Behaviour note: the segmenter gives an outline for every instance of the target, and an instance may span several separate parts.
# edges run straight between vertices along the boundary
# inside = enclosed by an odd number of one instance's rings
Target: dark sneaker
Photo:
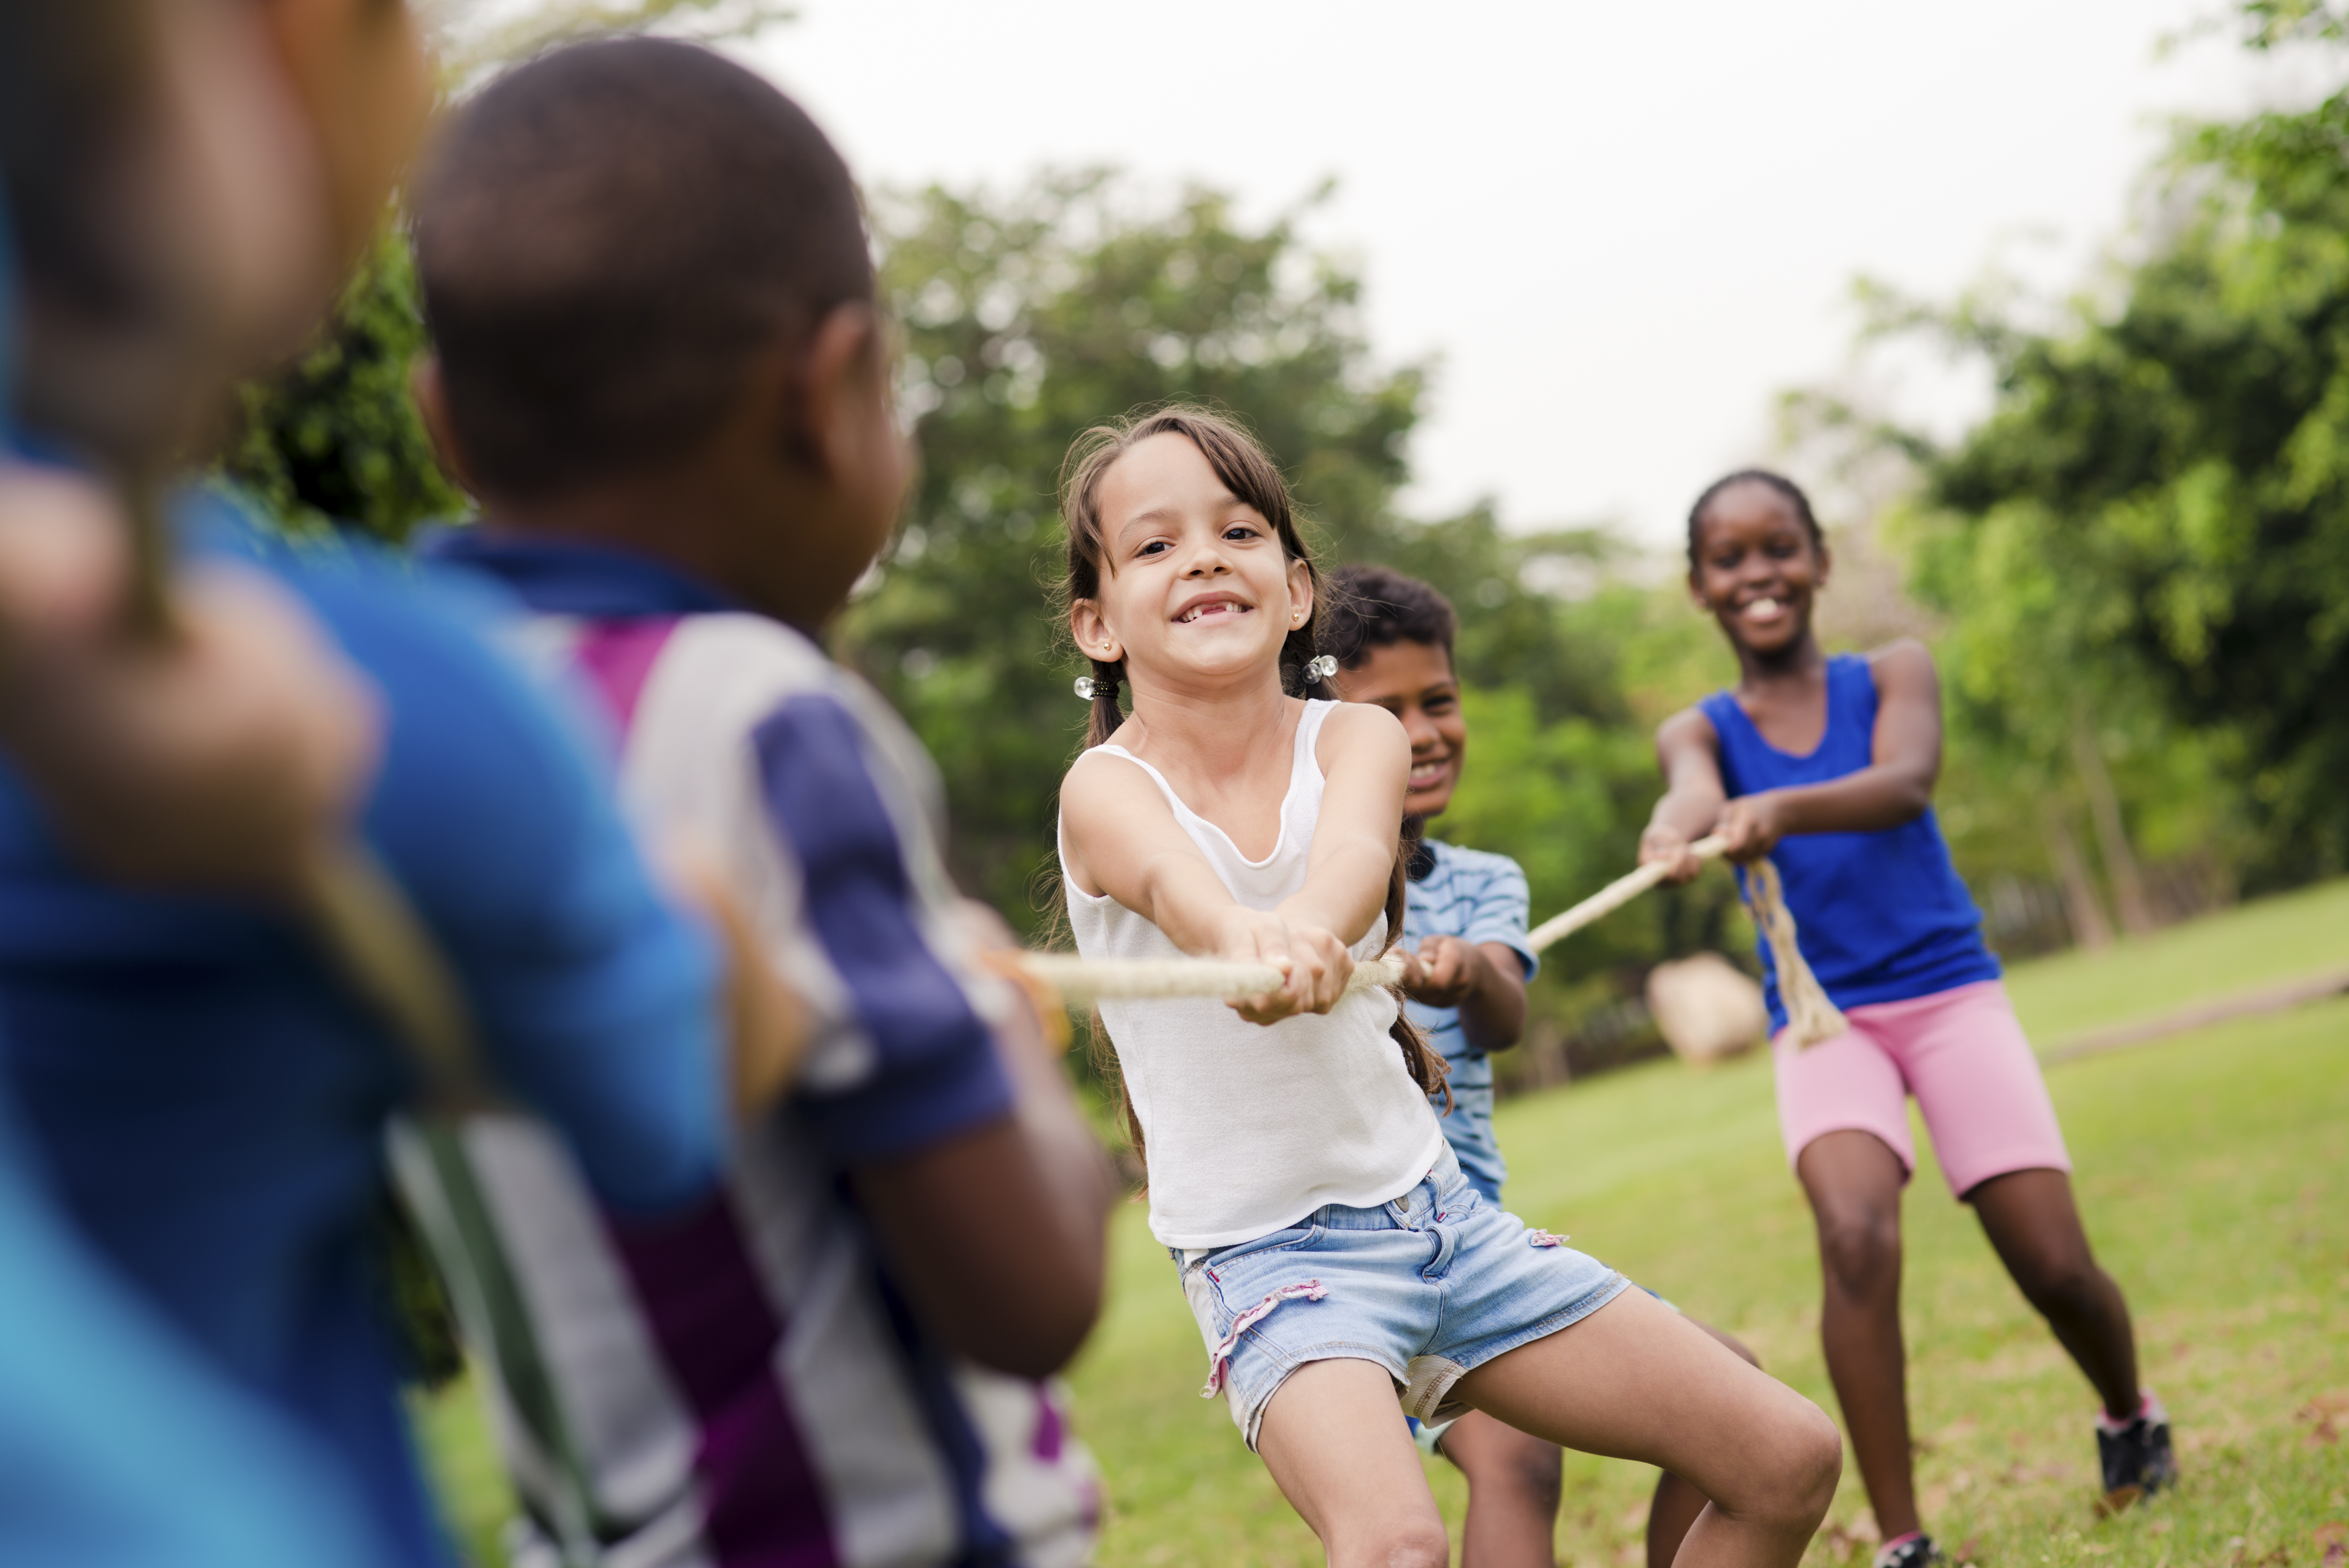
[[[2158,1493],[2176,1482],[2178,1473],[2167,1412],[2156,1396],[2147,1390],[2136,1418],[2119,1423],[2100,1412],[2095,1424],[2105,1491],[2103,1511],[2108,1514],[2122,1512],[2142,1498]]]
[[[1930,1536],[1919,1532],[1913,1532],[1886,1543],[1874,1557],[1871,1568],[1937,1568],[1946,1561]]]

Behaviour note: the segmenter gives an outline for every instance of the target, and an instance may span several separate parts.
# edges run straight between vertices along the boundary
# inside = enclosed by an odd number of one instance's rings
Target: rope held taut
[[[1052,987],[1072,1006],[1085,1007],[1103,999],[1156,999],[1181,997],[1237,1000],[1278,990],[1285,977],[1271,965],[1217,959],[1087,959],[1066,954],[1027,953],[1019,961],[1027,974]],[[1785,906],[1776,871],[1765,858],[1749,866],[1744,894],[1749,911],[1771,949],[1793,1039],[1805,1048],[1844,1032],[1847,1025],[1800,954],[1795,920]],[[1537,953],[1625,905],[1665,879],[1669,866],[1660,861],[1640,867],[1529,932],[1528,946]],[[1381,988],[1400,982],[1404,968],[1400,954],[1392,954],[1357,965],[1349,982],[1349,991]],[[1723,840],[1712,836],[1691,844],[1691,852],[1703,860],[1719,858],[1726,846]]]

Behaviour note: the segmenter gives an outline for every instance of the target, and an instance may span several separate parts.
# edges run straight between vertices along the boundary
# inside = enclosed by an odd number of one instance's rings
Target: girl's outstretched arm
[[[1919,642],[1906,638],[1878,652],[1869,659],[1878,697],[1870,766],[1823,784],[1763,791],[1728,802],[1714,830],[1728,841],[1727,855],[1747,861],[1768,852],[1782,837],[1803,833],[1880,830],[1910,822],[1929,810],[1940,760],[1941,726],[1937,675],[1929,651]]]
[[[1709,717],[1700,709],[1692,707],[1671,717],[1660,727],[1657,738],[1659,762],[1667,782],[1666,793],[1659,799],[1639,845],[1641,864],[1661,861],[1672,865],[1666,880],[1674,883],[1689,881],[1702,869],[1702,862],[1688,851],[1691,842],[1713,830],[1728,799],[1719,766],[1717,735]]]
[[[1352,965],[1344,944],[1326,929],[1295,925],[1281,913],[1250,910],[1236,901],[1174,817],[1163,794],[1141,769],[1114,758],[1086,756],[1071,768],[1061,789],[1061,825],[1070,876],[1081,892],[1106,895],[1151,921],[1185,954],[1269,963],[1289,977],[1283,991],[1232,1004],[1247,1018],[1263,1024],[1302,1011],[1327,1012],[1341,995]]]
[[[1398,847],[1411,759],[1410,740],[1400,721],[1388,709],[1349,702],[1330,712],[1317,740],[1316,756],[1325,778],[1322,801],[1309,848],[1306,885],[1278,908],[1293,925],[1320,926],[1348,944],[1361,940],[1384,909]]]

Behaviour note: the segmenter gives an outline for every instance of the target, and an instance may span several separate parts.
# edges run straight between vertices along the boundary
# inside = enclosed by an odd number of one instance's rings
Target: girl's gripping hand
[[[1774,849],[1786,830],[1780,807],[1782,799],[1776,791],[1764,791],[1731,799],[1724,806],[1714,832],[1725,841],[1724,855],[1733,861],[1746,864],[1763,858]]]
[[[1639,861],[1642,865],[1664,861],[1671,869],[1665,874],[1666,883],[1676,884],[1687,882],[1698,875],[1703,862],[1691,851],[1691,839],[1680,828],[1659,822],[1651,824],[1642,833],[1639,848]]]
[[[1247,1020],[1264,1026],[1300,1013],[1328,1014],[1344,995],[1354,964],[1346,944],[1326,928],[1292,923],[1275,913],[1235,906],[1226,918],[1217,954],[1231,960],[1270,964],[1283,972],[1288,979],[1280,990],[1228,1003]]]

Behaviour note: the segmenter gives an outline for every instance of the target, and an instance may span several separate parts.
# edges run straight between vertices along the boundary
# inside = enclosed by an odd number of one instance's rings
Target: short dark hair
[[[1330,603],[1323,610],[1321,649],[1336,657],[1341,668],[1356,668],[1369,657],[1372,649],[1408,641],[1442,648],[1450,661],[1454,655],[1458,618],[1447,599],[1430,584],[1380,565],[1349,565],[1330,573]]]
[[[1699,496],[1688,516],[1686,550],[1692,571],[1697,566],[1702,516],[1714,500],[1723,492],[1739,484],[1756,483],[1771,488],[1788,502],[1805,529],[1815,550],[1824,549],[1825,541],[1806,494],[1793,480],[1775,471],[1750,467],[1732,472],[1713,482]]]
[[[811,118],[770,83],[714,52],[673,39],[627,38],[562,47],[508,73],[460,109],[427,163],[416,197],[416,242],[425,314],[436,342],[450,422],[482,485],[514,495],[546,493],[677,458],[709,433],[731,407],[751,355],[782,338],[806,335],[836,305],[874,297],[874,271],[857,193],[843,161]]]

